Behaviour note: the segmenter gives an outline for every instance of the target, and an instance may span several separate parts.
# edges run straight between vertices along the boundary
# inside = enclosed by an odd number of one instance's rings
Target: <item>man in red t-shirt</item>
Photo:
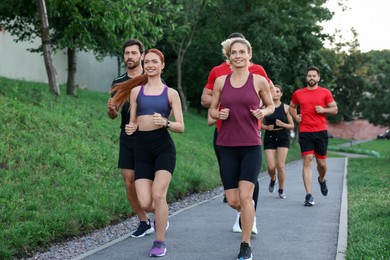
[[[210,108],[211,103],[212,99],[213,91],[215,81],[218,77],[232,73],[232,70],[228,62],[225,62],[215,67],[209,72],[208,80],[203,90],[201,98],[201,103],[203,107]],[[251,63],[249,67],[249,71],[255,74],[263,76],[268,82],[271,90],[271,94],[276,90],[271,80],[269,79],[267,74],[263,67],[257,64]],[[218,131],[220,124],[220,120],[216,121],[209,116],[208,117],[208,123],[211,127],[211,125],[216,124],[216,128],[214,133],[214,137],[213,144],[218,163],[220,168],[220,157],[218,147],[216,144],[216,142],[218,135]],[[240,225],[240,212],[238,211],[237,216],[235,223],[233,227],[233,231],[238,233],[242,231]],[[255,191],[254,189],[253,199],[255,203],[255,208],[256,210],[259,191],[259,186],[258,181],[255,185]],[[227,40],[228,39],[241,38],[245,39],[242,33],[233,33],[228,36]],[[257,234],[256,217],[255,220],[252,231],[253,234]],[[261,126],[259,121],[259,131],[261,131]],[[261,106],[261,104],[258,105]]]
[[[299,141],[303,163],[303,169],[302,173],[306,194],[304,205],[309,206],[315,205],[314,199],[312,195],[312,172],[311,168],[313,157],[316,156],[317,168],[319,174],[318,181],[323,195],[327,197],[328,191],[325,178],[327,169],[326,160],[328,141],[326,114],[335,115],[338,113],[338,108],[330,91],[318,85],[320,78],[320,73],[317,67],[312,66],[307,69],[306,79],[308,86],[295,91],[293,94],[289,109],[292,116],[299,125]],[[300,106],[300,114],[297,114],[297,106]]]

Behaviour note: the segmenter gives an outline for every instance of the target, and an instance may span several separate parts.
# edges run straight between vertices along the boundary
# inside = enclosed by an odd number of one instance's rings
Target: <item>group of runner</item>
[[[323,195],[327,195],[328,191],[325,178],[326,172],[326,159],[328,140],[326,114],[337,114],[337,106],[329,90],[318,85],[320,78],[320,70],[313,66],[308,68],[306,76],[307,86],[294,92],[289,106],[281,102],[283,91],[281,85],[274,85],[261,65],[251,63],[252,49],[250,42],[240,33],[232,33],[222,44],[222,52],[227,61],[211,70],[201,98],[202,105],[208,108],[208,125],[216,125],[213,141],[214,148],[227,203],[238,212],[232,231],[242,233],[242,239],[237,259],[252,259],[251,235],[257,233],[255,212],[258,200],[259,188],[258,178],[262,163],[262,145],[264,148],[268,172],[270,176],[269,192],[274,192],[278,183],[278,195],[282,200],[287,197],[284,189],[285,163],[290,144],[290,130],[294,129],[294,119],[299,125],[299,141],[303,162],[302,174],[306,193],[304,205],[313,207],[311,163],[316,158],[319,184]],[[122,118],[118,167],[122,171],[129,203],[139,218],[140,223],[137,229],[131,236],[138,238],[156,231],[156,238],[149,253],[150,256],[162,256],[166,255],[165,232],[169,225],[168,219],[167,190],[175,168],[176,156],[175,146],[167,130],[180,133],[184,131],[184,123],[180,99],[176,90],[167,87],[161,78],[161,72],[165,65],[163,53],[156,49],[145,51],[141,42],[132,38],[123,46],[124,58],[127,72],[113,81],[112,88],[112,96],[108,101],[108,116],[113,119],[117,117],[120,109]],[[154,212],[154,226],[147,216],[147,212]],[[264,142],[261,137],[261,129],[265,129]],[[172,114],[176,120],[169,121]],[[141,63],[144,58],[144,69]]]

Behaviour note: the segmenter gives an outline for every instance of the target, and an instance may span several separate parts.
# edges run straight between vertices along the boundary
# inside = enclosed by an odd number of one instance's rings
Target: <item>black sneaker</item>
[[[313,196],[309,193],[308,193],[305,198],[304,206],[314,206],[315,204]]]
[[[223,202],[223,203],[227,203],[226,195],[224,195]]]
[[[237,260],[252,260],[252,255],[251,248],[248,243],[244,242],[242,242],[240,246],[240,251],[237,257]]]
[[[146,235],[153,233],[154,229],[151,225],[149,218],[148,221],[140,221],[140,223],[137,229],[134,233],[131,234],[131,237],[136,238],[140,238],[145,236]]]
[[[277,181],[275,178],[275,181],[272,181],[271,179],[269,186],[269,192],[272,193],[276,190],[275,189],[276,185],[275,185]]]
[[[318,176],[318,182],[319,182],[322,195],[327,196],[328,192],[327,183],[326,185],[326,180],[324,179],[322,183],[319,178]]]

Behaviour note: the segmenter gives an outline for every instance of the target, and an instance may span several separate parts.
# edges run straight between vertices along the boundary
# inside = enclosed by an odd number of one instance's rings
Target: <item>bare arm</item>
[[[263,76],[254,75],[254,81],[255,87],[258,92],[263,104],[262,109],[258,108],[259,109],[250,110],[253,116],[257,118],[258,119],[262,119],[266,116],[270,115],[274,112],[275,108],[272,97],[270,92],[270,88],[268,83]]]
[[[316,106],[316,112],[321,114],[323,113],[331,115],[336,115],[338,113],[338,109],[337,105],[335,101],[332,101],[334,102],[329,103],[326,108],[320,107],[322,106]]]
[[[210,108],[210,107],[212,100],[213,91],[207,88],[204,88],[202,93],[201,100],[201,105],[206,108]]]
[[[282,121],[277,119],[276,121],[276,125],[290,130],[294,129],[294,123],[291,115],[289,111],[289,106],[285,104],[283,104],[285,113],[286,113],[287,119],[287,123],[282,122]]]
[[[125,129],[127,135],[131,135],[132,134],[136,131],[138,127],[137,122],[137,104],[136,99],[138,95],[139,91],[140,88],[138,86],[131,91],[130,98],[130,120],[129,124],[126,124]]]
[[[217,120],[211,117],[210,113],[210,109],[208,110],[207,121],[208,125],[211,126],[215,124],[216,124]]]
[[[172,121],[169,128],[171,131],[180,133],[184,132],[184,128],[185,130],[183,115],[181,101],[179,95],[177,91],[171,88],[169,88],[169,94],[171,101],[171,106],[173,111],[173,115],[176,121]]]
[[[215,119],[216,120],[220,119],[221,120],[225,120],[228,118],[229,114],[229,110],[228,108],[224,108],[220,110],[219,111],[220,99],[221,93],[224,82],[225,82],[226,76],[222,76],[216,79],[214,86],[211,105],[209,111],[211,118]]]
[[[291,101],[289,107],[289,111],[293,119],[295,119],[296,122],[299,123],[301,122],[301,116],[297,114],[297,105],[295,104]]]
[[[112,101],[112,98],[109,98],[107,102],[108,112],[107,111],[108,116],[112,119],[115,119],[118,115],[118,109]]]

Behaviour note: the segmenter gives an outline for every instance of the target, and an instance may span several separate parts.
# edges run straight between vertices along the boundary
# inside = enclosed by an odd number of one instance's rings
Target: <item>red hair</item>
[[[118,107],[122,106],[125,101],[130,101],[130,95],[131,91],[134,87],[146,84],[148,81],[148,76],[147,74],[143,74],[136,77],[114,85],[111,91],[112,93],[116,93],[115,94],[113,98],[113,101],[116,107]],[[149,53],[154,53],[159,56],[160,59],[163,64],[164,62],[164,56],[162,52],[157,49],[150,49],[145,52],[145,56]]]

